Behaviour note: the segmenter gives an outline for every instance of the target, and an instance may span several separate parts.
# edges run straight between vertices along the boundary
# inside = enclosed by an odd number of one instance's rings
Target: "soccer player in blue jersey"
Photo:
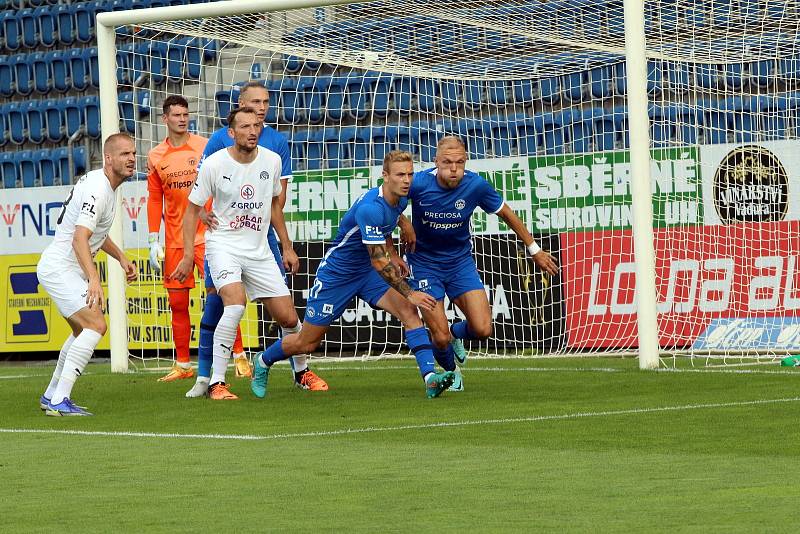
[[[435,167],[415,173],[408,197],[412,204],[412,223],[404,217],[400,220],[401,236],[406,246],[406,258],[411,268],[411,286],[435,298],[438,303],[433,310],[422,309],[423,318],[431,333],[436,360],[446,370],[456,370],[455,360],[462,366],[466,363],[466,354],[462,340],[485,339],[492,334],[491,311],[485,290],[472,255],[472,243],[469,225],[474,210],[479,207],[486,212],[498,215],[521,240],[535,264],[551,275],[557,274],[557,266],[552,255],[540,248],[521,220],[504,201],[492,185],[475,172],[465,170],[467,155],[463,142],[458,137],[446,136],[439,141],[435,158]],[[449,327],[443,301],[445,295],[460,308],[467,319]],[[456,372],[455,381],[451,389],[455,391],[464,390],[460,372]]]
[[[205,306],[201,320],[198,354],[198,372],[197,381],[190,391],[186,393],[186,397],[198,397],[206,394],[211,373],[213,336],[223,312],[223,301],[217,294],[206,261],[205,270],[205,282],[207,293]],[[280,207],[285,206],[287,185],[292,176],[291,155],[286,138],[276,130],[265,123],[258,141],[259,145],[276,153],[280,156],[282,164],[281,181],[283,187],[279,197]],[[238,105],[254,109],[260,122],[264,121],[269,105],[269,91],[259,82],[248,82],[241,87]],[[317,391],[324,391],[328,389],[327,383],[307,367],[308,355],[297,355],[292,360],[295,384],[302,389]],[[204,150],[200,163],[208,156],[233,145],[233,140],[226,126],[213,133]],[[268,243],[280,270],[285,276],[286,272],[279,244],[274,230],[271,225],[268,231]],[[245,355],[235,358],[237,376],[250,376],[251,368]],[[213,230],[216,225],[216,218],[213,212],[203,213],[200,218]]]
[[[436,374],[429,336],[416,309],[431,311],[436,307],[436,300],[425,293],[412,290],[405,280],[408,269],[393,247],[392,234],[401,214],[407,205],[407,194],[413,178],[413,161],[410,153],[402,151],[392,151],[383,159],[383,184],[364,193],[345,214],[340,223],[337,235],[319,266],[315,282],[309,291],[305,317],[301,331],[277,341],[257,357],[251,389],[258,398],[266,395],[269,368],[274,363],[295,354],[310,352],[318,347],[331,323],[340,317],[353,297],[357,295],[374,307],[382,308],[401,321],[405,328],[406,340],[415,357],[426,387],[426,393],[429,398],[437,397],[452,384],[455,376],[451,370]]]

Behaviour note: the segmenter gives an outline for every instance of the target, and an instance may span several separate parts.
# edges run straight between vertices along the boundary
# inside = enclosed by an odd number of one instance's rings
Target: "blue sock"
[[[198,351],[198,376],[207,377],[211,377],[211,369],[213,358],[213,340],[214,332],[224,310],[222,299],[215,293],[211,293],[206,295],[206,301],[201,320]]]
[[[427,331],[424,326],[415,329],[406,331],[406,342],[412,352],[414,353],[416,361],[423,379],[427,374],[435,372],[434,363],[434,358],[432,350],[432,345]]]
[[[460,322],[453,324],[450,328],[451,333],[455,338],[463,340],[473,340],[480,339],[471,330],[467,321],[460,321]]]
[[[454,352],[452,347],[449,343],[444,350],[433,347],[433,352],[436,362],[446,371],[455,371],[456,368]]]
[[[279,339],[264,351],[262,352],[260,357],[262,361],[266,366],[270,366],[277,362],[285,359],[289,357],[284,352],[282,348],[282,339]]]

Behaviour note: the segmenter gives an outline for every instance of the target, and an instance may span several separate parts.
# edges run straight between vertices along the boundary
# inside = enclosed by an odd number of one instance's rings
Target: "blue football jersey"
[[[416,248],[414,254],[408,254],[409,261],[437,262],[446,266],[470,254],[472,249],[471,234],[469,224],[472,215],[477,206],[487,213],[496,213],[502,208],[504,201],[494,187],[477,173],[467,170],[460,184],[454,189],[445,189],[438,184],[436,177],[436,168],[415,172],[408,197],[412,202],[412,221],[416,234]]]
[[[392,206],[385,201],[381,187],[375,187],[361,195],[341,219],[337,234],[319,267],[326,266],[337,274],[353,274],[372,268],[366,244],[384,244],[397,225],[400,215],[409,203],[407,197],[401,197],[397,206]]]
[[[287,140],[283,135],[273,128],[265,124],[258,141],[259,145],[268,149],[276,153],[281,157],[282,167],[282,179],[290,179],[292,174],[291,156]],[[224,127],[214,132],[208,141],[205,148],[201,159],[201,163],[208,156],[224,148],[233,146],[233,140],[228,133],[228,128]]]

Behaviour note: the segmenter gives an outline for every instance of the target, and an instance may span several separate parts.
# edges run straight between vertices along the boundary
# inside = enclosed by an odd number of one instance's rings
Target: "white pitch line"
[[[487,425],[501,425],[615,416],[634,415],[707,409],[766,405],[782,403],[799,402],[800,397],[766,399],[747,401],[667,406],[648,408],[639,408],[591,412],[578,412],[565,414],[496,419],[473,420],[378,427],[350,428],[337,430],[263,435],[157,433],[139,432],[93,431],[45,429],[0,428],[0,433],[17,434],[50,434],[88,436],[187,439],[256,441],[290,439],[312,437],[327,437],[356,434],[400,431]]]
[[[51,375],[37,374],[30,374],[28,375],[10,375],[4,376],[0,375],[0,379],[18,379],[31,378],[49,376]]]

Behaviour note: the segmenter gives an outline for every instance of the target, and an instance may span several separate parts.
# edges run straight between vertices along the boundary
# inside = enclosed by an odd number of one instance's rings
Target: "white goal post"
[[[471,346],[482,354],[636,355],[641,369],[657,368],[665,355],[680,354],[773,360],[800,348],[800,286],[796,232],[800,217],[800,82],[799,18],[795,4],[775,1],[710,0],[701,4],[687,0],[559,0],[277,1],[241,0],[103,13],[97,16],[102,137],[124,129],[136,135],[140,170],[147,151],[164,138],[159,106],[168,93],[186,95],[197,133],[207,136],[221,126],[243,83],[256,80],[270,91],[270,110],[265,121],[288,138],[295,172],[284,213],[307,270],[294,278],[295,300],[301,309],[324,245],[334,237],[339,217],[363,189],[376,185],[384,152],[400,147],[414,153],[416,170],[431,167],[437,138],[451,133],[465,140],[472,168],[490,181],[543,245],[558,257],[562,272],[554,278],[542,275],[526,261],[509,229],[477,211],[472,220],[474,257],[486,285],[496,329],[491,339]],[[132,299],[119,266],[110,261],[108,272],[112,370],[124,373],[133,350],[171,360],[169,327],[149,328],[147,314],[130,314],[137,305],[151,310],[165,301],[159,278],[149,272]],[[358,302],[322,345],[325,355],[345,354],[350,346],[370,355],[397,352],[400,326]],[[147,234],[124,227],[122,192],[111,237],[140,254]],[[255,314],[243,322],[251,348],[272,336]],[[142,181],[124,198],[141,208]],[[193,293],[193,323],[199,323],[199,293]],[[445,302],[449,319],[459,317],[451,302]]]

